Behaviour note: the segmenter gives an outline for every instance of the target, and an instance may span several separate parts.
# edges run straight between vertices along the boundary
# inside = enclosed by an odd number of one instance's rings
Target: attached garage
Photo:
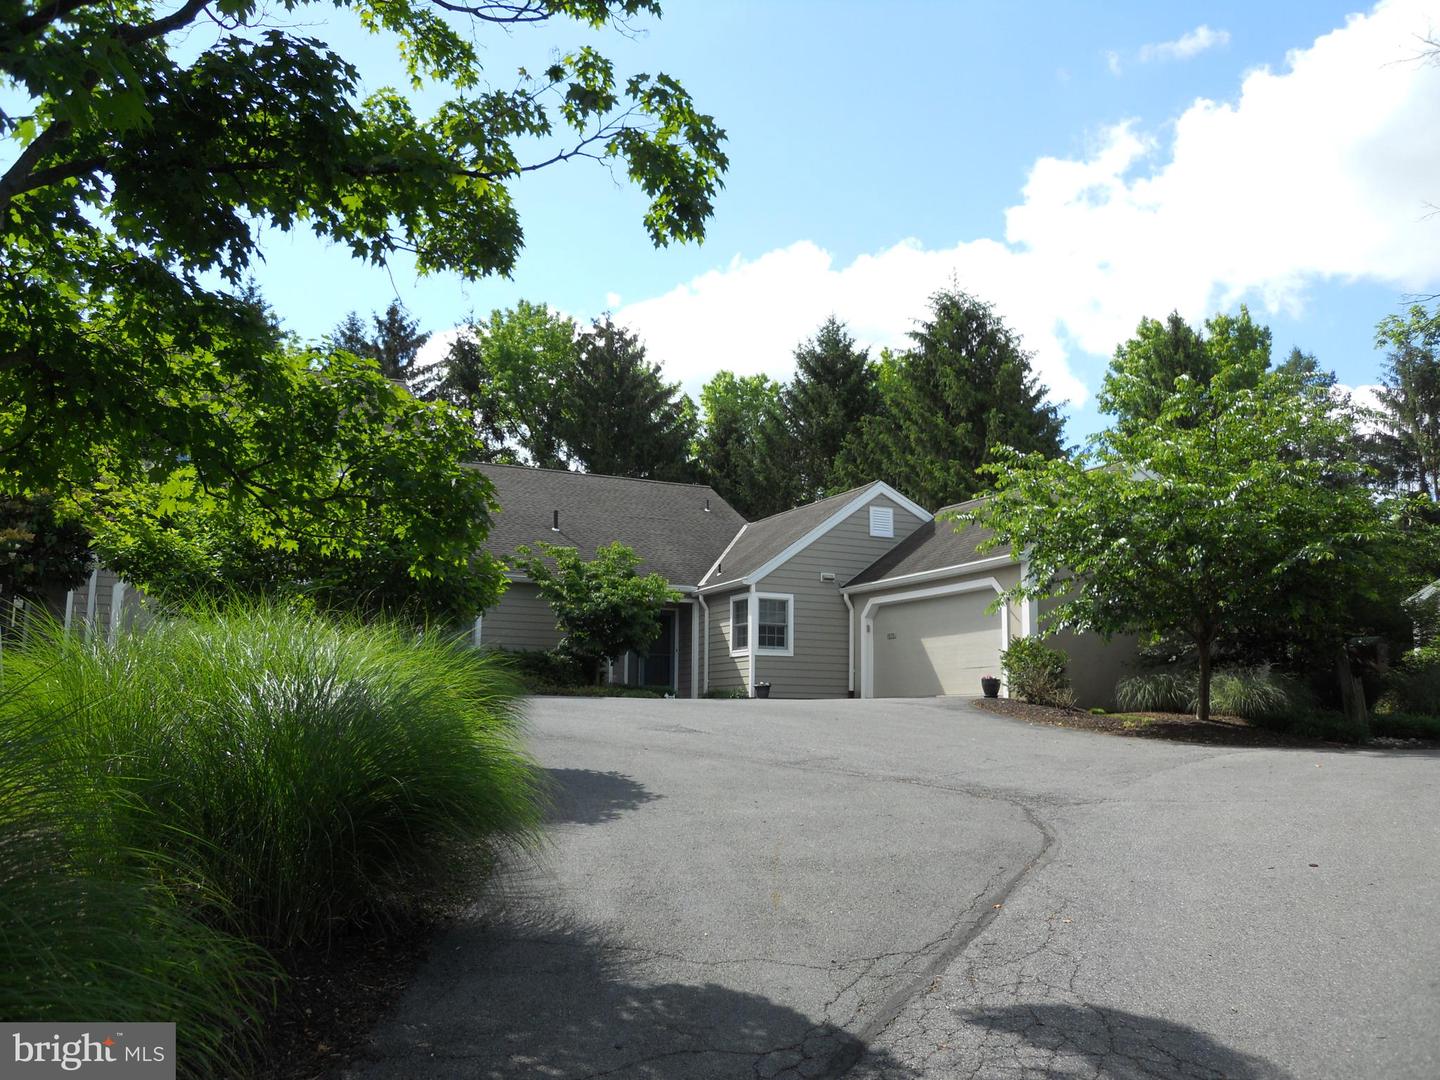
[[[872,677],[869,697],[915,697],[949,695],[978,695],[982,676],[1000,674],[1000,656],[1007,634],[1003,612],[986,612],[996,593],[994,589],[986,587],[913,598],[889,597],[876,601],[866,628],[870,646],[868,669]]]

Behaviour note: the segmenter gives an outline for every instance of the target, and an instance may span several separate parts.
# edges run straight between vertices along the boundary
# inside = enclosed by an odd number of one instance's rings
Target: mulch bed
[[[456,876],[408,905],[383,926],[357,928],[331,942],[329,948],[281,958],[289,976],[265,1022],[265,1061],[253,1071],[255,1080],[316,1080],[364,1055],[367,1036],[399,1000],[429,956],[430,947],[472,901],[491,867],[485,860],[470,857]]]
[[[1263,730],[1236,718],[1214,717],[1203,723],[1192,716],[1181,714],[1141,712],[1110,715],[1098,715],[1079,710],[1039,706],[1013,700],[979,698],[973,703],[987,711],[1032,723],[1123,736],[1236,747],[1314,747],[1343,745]]]

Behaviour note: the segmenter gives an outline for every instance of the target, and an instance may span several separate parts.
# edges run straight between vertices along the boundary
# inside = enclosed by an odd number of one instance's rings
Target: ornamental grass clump
[[[1309,697],[1297,683],[1281,674],[1264,668],[1237,668],[1216,672],[1212,682],[1212,709],[1214,713],[1238,717],[1261,726],[1284,730],[1292,721],[1308,714],[1314,706]],[[1189,702],[1192,712],[1198,709],[1198,689]]]
[[[276,966],[261,948],[200,918],[141,863],[158,862],[160,853],[115,850],[96,826],[98,806],[75,781],[73,745],[68,738],[71,717],[44,707],[43,699],[30,698],[32,708],[17,708],[13,690],[0,693],[0,926],[0,1015],[24,1021],[66,1021],[78,1018],[177,1023],[179,1075],[191,1077],[239,1075],[256,1047],[261,1013],[279,976]]]
[[[1193,673],[1173,671],[1154,671],[1141,673],[1121,680],[1116,687],[1116,700],[1119,710],[1135,712],[1170,712],[1177,713],[1187,711],[1196,689],[1196,680]]]
[[[72,717],[69,749],[81,774],[76,788],[100,810],[94,819],[112,848],[129,852],[164,886],[210,920],[274,949],[320,945],[334,932],[384,915],[433,878],[458,840],[497,850],[535,843],[543,816],[541,775],[520,747],[516,683],[497,661],[449,640],[382,625],[335,621],[274,606],[201,612],[105,644],[56,635],[7,656],[6,679],[16,689],[14,705],[50,701]]]

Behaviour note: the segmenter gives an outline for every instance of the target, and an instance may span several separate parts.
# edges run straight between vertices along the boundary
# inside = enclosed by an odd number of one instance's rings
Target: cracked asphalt
[[[484,899],[440,942],[406,998],[369,1039],[367,1058],[343,1074],[354,1078],[598,1078],[853,1077],[859,1079],[1067,1077],[1292,1080],[1327,1077],[1432,1080],[1440,1075],[1440,755],[1425,751],[1231,749],[1162,743],[1027,725],[956,701],[670,701],[537,698],[531,704],[531,748],[557,785],[550,846],[539,858],[509,867]]]

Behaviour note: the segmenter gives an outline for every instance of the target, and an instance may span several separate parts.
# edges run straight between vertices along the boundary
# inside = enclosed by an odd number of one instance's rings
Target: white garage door
[[[988,589],[894,603],[876,608],[873,619],[873,692],[876,697],[911,697],[945,695],[979,696],[981,676],[999,675],[999,656],[1001,648],[1001,613],[986,614],[986,607],[995,599],[995,593]]]

